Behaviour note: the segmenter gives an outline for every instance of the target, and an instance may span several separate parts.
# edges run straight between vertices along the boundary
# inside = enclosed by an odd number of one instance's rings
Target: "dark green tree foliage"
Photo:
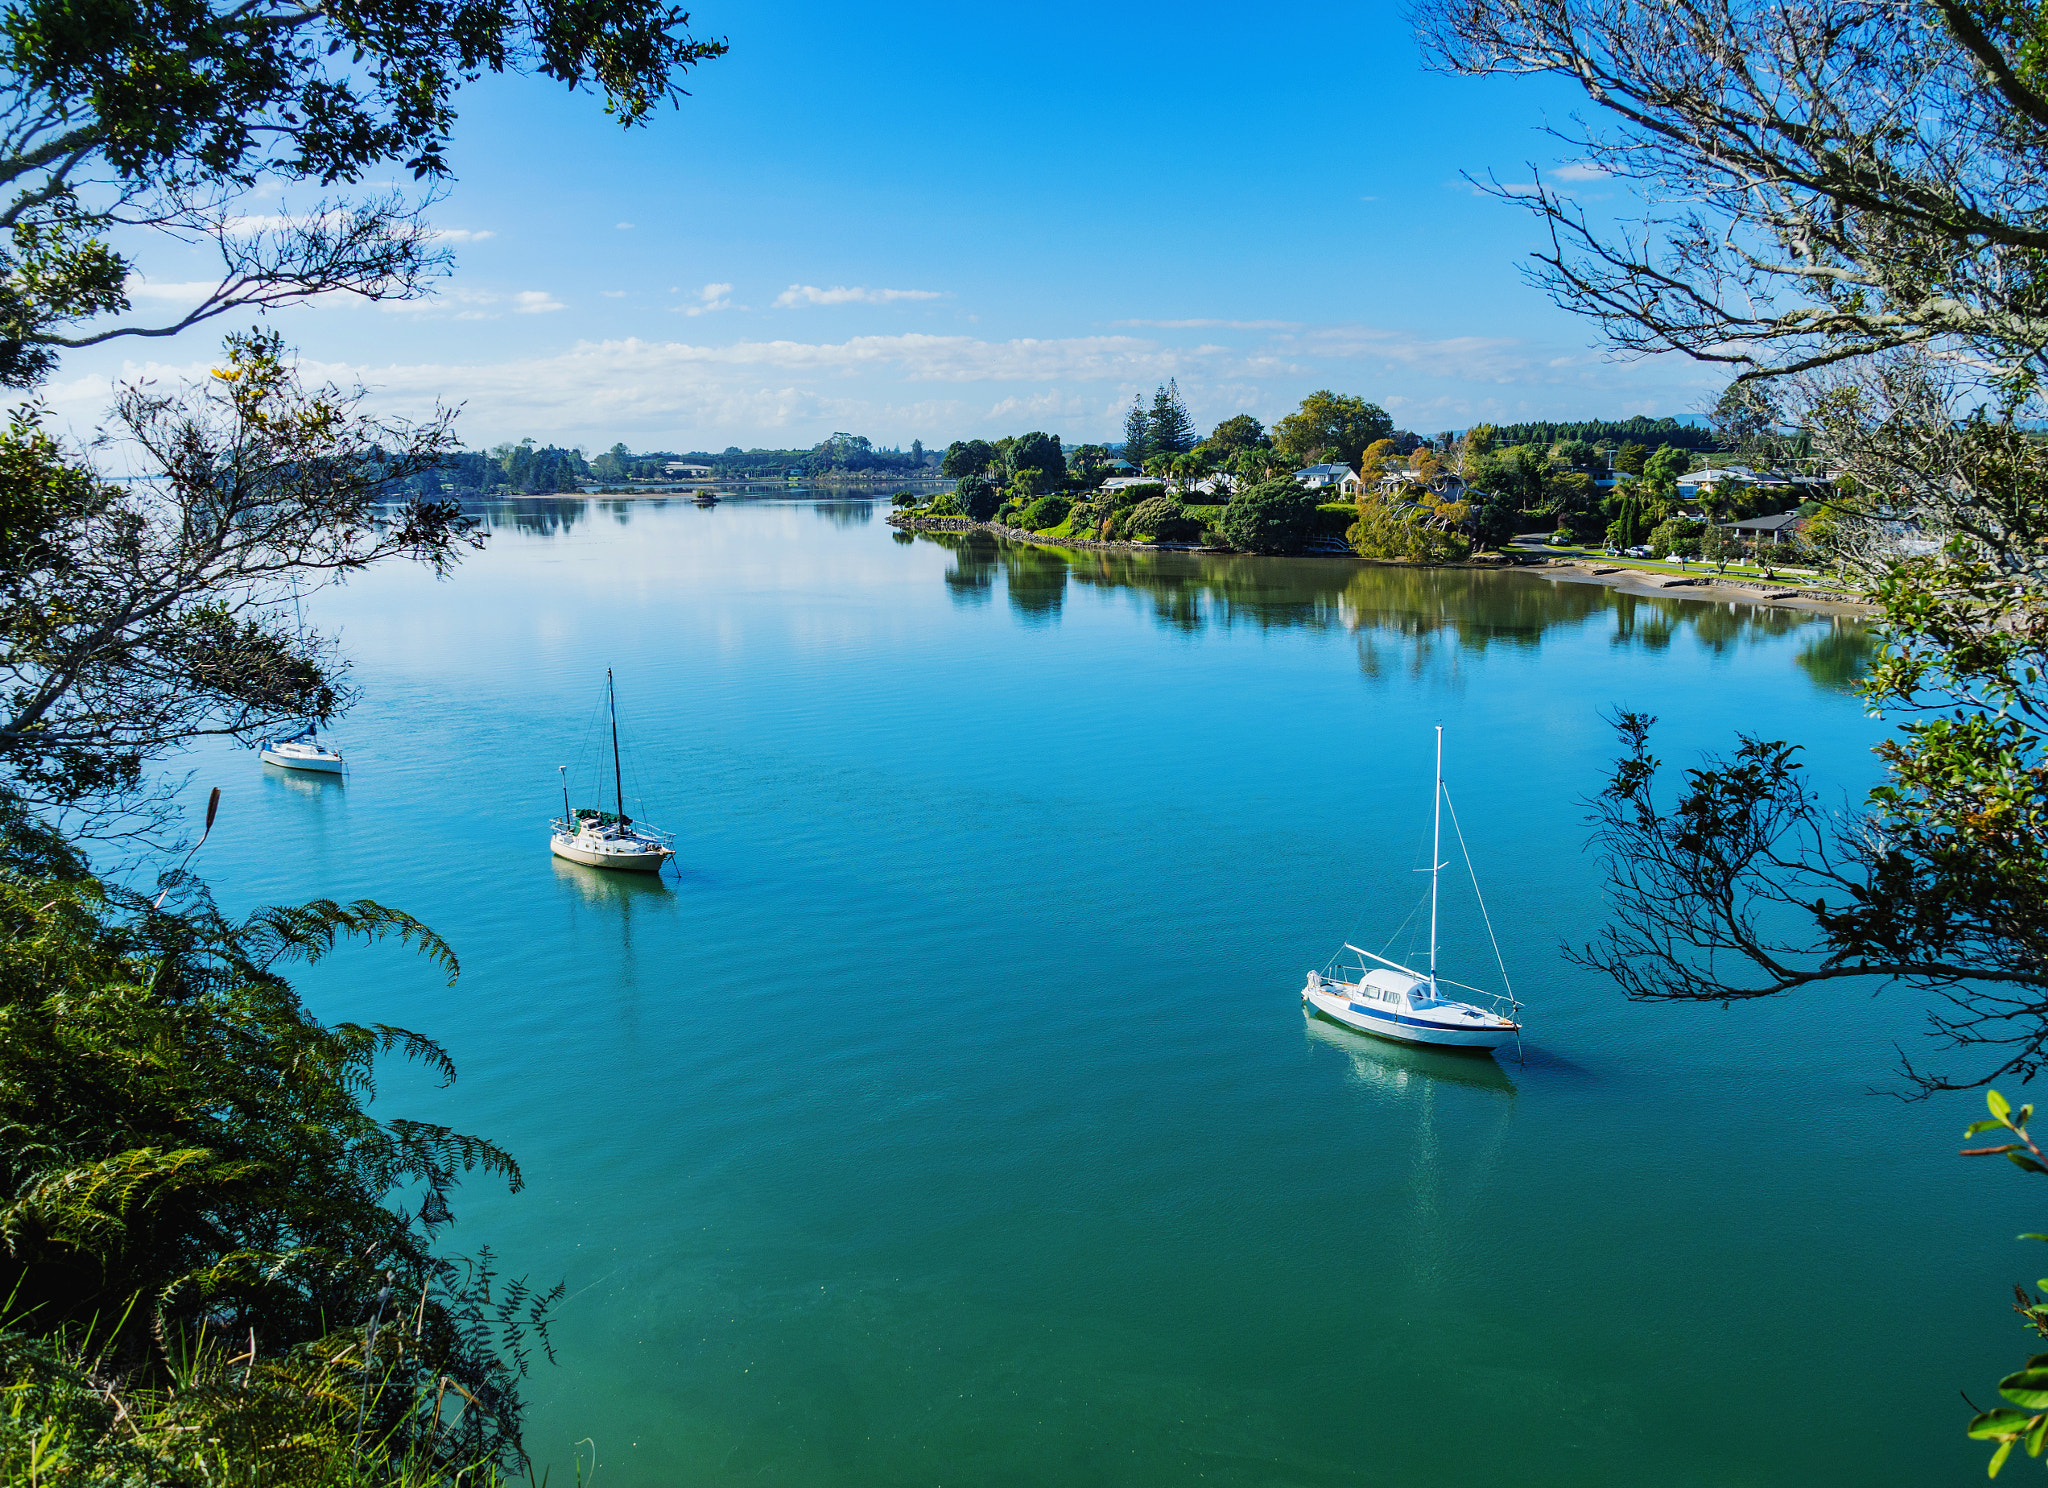
[[[1033,432],[1016,437],[1008,453],[1008,462],[1014,472],[1038,471],[1041,488],[1055,488],[1065,483],[1067,475],[1067,464],[1059,436]]]
[[[1017,521],[1018,526],[1028,531],[1039,532],[1059,526],[1066,518],[1071,508],[1071,503],[1067,498],[1056,495],[1046,495],[1038,498],[1023,510]]]
[[[957,479],[985,474],[997,458],[994,446],[983,440],[954,441],[946,450],[941,463],[941,474],[949,478]]]
[[[1638,443],[1650,447],[1665,445],[1701,452],[1712,452],[1723,448],[1714,429],[1667,418],[1634,417],[1619,421],[1533,422],[1493,426],[1493,437],[1497,445],[1527,444],[1548,448],[1563,441],[1583,442],[1605,448],[1615,448],[1624,443]]]
[[[1221,461],[1243,450],[1271,448],[1272,442],[1261,421],[1247,412],[1224,420],[1216,426],[1205,442],[1217,455]]]
[[[1197,438],[1193,421],[1177,388],[1177,380],[1169,379],[1168,383],[1158,388],[1154,397],[1147,424],[1147,457],[1161,454],[1172,455],[1185,453],[1193,448]]]
[[[961,514],[977,522],[988,522],[995,514],[1002,501],[1002,491],[994,482],[982,475],[970,475],[961,480],[952,494]]]
[[[1627,443],[1620,446],[1613,458],[1613,469],[1632,475],[1641,476],[1649,453],[1648,449],[1640,443]]]
[[[1320,390],[1305,398],[1297,411],[1280,420],[1274,430],[1274,447],[1301,466],[1327,459],[1357,469],[1365,449],[1379,440],[1390,438],[1395,432],[1390,418],[1383,409],[1358,397]]]
[[[1146,535],[1159,542],[1188,542],[1200,535],[1201,522],[1189,516],[1180,502],[1172,496],[1160,495],[1146,499],[1132,510],[1126,524],[1127,531],[1134,535]]]
[[[1242,551],[1263,554],[1300,553],[1320,533],[1319,493],[1307,490],[1289,476],[1248,487],[1232,497],[1218,521],[1217,530],[1231,546]]]
[[[1122,458],[1142,470],[1147,459],[1157,452],[1152,441],[1150,418],[1141,399],[1134,394],[1131,406],[1125,415]]]
[[[320,1023],[308,1015],[281,972],[290,963],[319,961],[343,940],[393,938],[420,949],[453,979],[456,960],[436,935],[406,915],[366,901],[267,910],[233,923],[173,874],[187,908],[173,915],[88,878],[60,844],[25,850],[34,833],[15,813],[0,889],[0,1283],[8,1327],[33,1336],[90,1330],[104,1358],[137,1380],[163,1375],[205,1333],[252,1341],[267,1359],[302,1348],[367,1351],[391,1386],[366,1405],[370,1439],[427,1448],[432,1459],[467,1462],[516,1454],[523,1325],[539,1322],[541,1299],[502,1283],[487,1309],[470,1273],[434,1250],[462,1174],[481,1171],[521,1184],[516,1164],[490,1142],[401,1117],[373,1118],[366,1109],[379,1059],[397,1053],[451,1080],[455,1071],[440,1046],[403,1028]],[[446,1377],[476,1402],[429,1420],[437,1380]],[[405,1320],[380,1346],[365,1325]]]

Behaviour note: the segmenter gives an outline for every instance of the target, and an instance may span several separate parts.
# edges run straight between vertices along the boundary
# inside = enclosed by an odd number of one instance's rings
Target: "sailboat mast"
[[[1440,834],[1442,807],[1442,726],[1436,726],[1437,735],[1432,852],[1430,951],[1429,969],[1433,988],[1435,982],[1437,966],[1438,916],[1438,881],[1440,873]]]
[[[612,672],[608,667],[607,674],[607,686],[615,769],[615,796],[619,821],[623,826],[624,820],[622,782],[616,717],[615,694]]]
[[[576,819],[569,803],[569,795],[566,784],[566,766],[557,766],[560,773],[564,798],[564,820],[565,830],[573,834],[577,831]]]

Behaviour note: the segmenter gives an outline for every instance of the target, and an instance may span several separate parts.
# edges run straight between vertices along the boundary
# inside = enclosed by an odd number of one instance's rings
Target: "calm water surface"
[[[2042,1267],[2011,1235],[2039,1226],[2023,1179],[1952,1156],[1974,1097],[1910,1105],[1873,1093],[1918,1022],[1909,998],[1835,994],[1730,1009],[1632,1006],[1557,954],[1603,915],[1577,798],[1597,786],[1616,704],[1660,714],[1660,753],[1681,765],[1742,727],[1798,736],[1831,790],[1865,784],[1875,727],[1846,692],[1860,638],[1828,619],[1616,594],[1522,575],[1413,574],[1336,562],[1059,553],[898,536],[868,502],[562,502],[494,508],[492,544],[449,582],[392,570],[318,598],[311,612],[354,656],[366,701],[336,733],[354,769],[346,785],[291,777],[226,749],[194,756],[194,788],[224,787],[222,823],[200,861],[229,905],[364,894],[413,910],[456,944],[464,975],[445,990],[424,963],[380,949],[337,958],[303,981],[323,1017],[403,1022],[445,1042],[463,1071],[450,1091],[394,1069],[382,1106],[492,1135],[524,1163],[527,1189],[468,1188],[456,1237],[569,1292],[554,1334],[561,1362],[531,1380],[531,1446],[562,1481],[579,1450],[602,1484],[1916,1484],[1982,1480],[1958,1389],[1983,1397],[2025,1349],[2003,1296]],[[1424,888],[1431,725],[1447,726],[1447,770],[1532,1034],[1524,1065],[1405,1052],[1302,1017],[1299,984],[1344,938],[1386,944]],[[623,881],[551,861],[544,842],[562,763],[592,798],[604,668],[618,672],[632,809],[677,832],[681,880]],[[1469,896],[1448,899],[1446,970],[1470,981],[1491,971]]]

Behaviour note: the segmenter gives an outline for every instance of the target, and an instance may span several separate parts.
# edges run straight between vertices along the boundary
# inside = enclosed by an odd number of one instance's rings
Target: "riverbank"
[[[1874,608],[1833,591],[1761,580],[1750,581],[1648,571],[1615,564],[1562,560],[1519,548],[1494,557],[1441,565],[1445,568],[1519,573],[1560,582],[1597,584],[1639,597],[1683,598],[1705,602],[1763,605],[1850,617],[1868,616]],[[992,522],[977,522],[966,518],[918,516],[908,511],[894,511],[886,519],[889,524],[908,531],[956,532],[979,531],[1035,545],[1075,549],[1174,552],[1223,555],[1235,550],[1194,544],[1147,543],[1051,536]],[[1361,564],[1411,569],[1413,564],[1361,557],[1344,544],[1308,547],[1299,557],[1346,558]]]

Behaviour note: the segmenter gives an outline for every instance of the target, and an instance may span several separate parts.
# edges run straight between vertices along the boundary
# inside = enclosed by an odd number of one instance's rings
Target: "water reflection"
[[[956,604],[975,607],[992,602],[999,581],[1012,610],[1027,625],[1056,623],[1071,585],[1124,596],[1162,627],[1181,631],[1244,626],[1350,631],[1358,636],[1361,670],[1375,678],[1454,668],[1456,654],[1502,646],[1533,648],[1555,630],[1609,624],[1614,647],[1657,653],[1683,640],[1715,653],[1796,633],[1813,633],[1799,662],[1819,686],[1849,688],[1868,665],[1871,647],[1867,626],[1853,620],[1760,604],[1632,595],[1590,583],[1546,579],[1542,575],[1466,569],[1412,569],[1309,557],[1281,559],[1177,552],[1066,549],[1015,542],[976,532],[916,534],[912,540],[944,547],[953,557],[943,581]]]
[[[1304,1007],[1304,1024],[1310,1040],[1339,1050],[1350,1059],[1353,1079],[1377,1094],[1396,1096],[1418,1093],[1427,1084],[1448,1084],[1496,1092],[1512,1099],[1518,1090],[1508,1071],[1492,1055],[1434,1050],[1397,1044],[1348,1029]]]
[[[875,520],[876,503],[873,499],[859,500],[817,500],[813,505],[818,515],[833,527],[847,528],[870,524]]]
[[[318,798],[344,789],[345,777],[339,773],[293,769],[264,761],[262,765],[262,775],[268,786],[282,789],[300,795]]]
[[[1868,627],[1860,624],[1838,621],[1825,632],[1809,641],[1796,656],[1796,661],[1818,685],[1836,691],[1853,692],[1868,670],[1875,650],[1875,642]]]
[[[621,907],[629,914],[636,905],[651,901],[674,901],[675,895],[664,874],[614,871],[584,866],[550,855],[557,880],[575,889],[583,902],[593,905]]]

